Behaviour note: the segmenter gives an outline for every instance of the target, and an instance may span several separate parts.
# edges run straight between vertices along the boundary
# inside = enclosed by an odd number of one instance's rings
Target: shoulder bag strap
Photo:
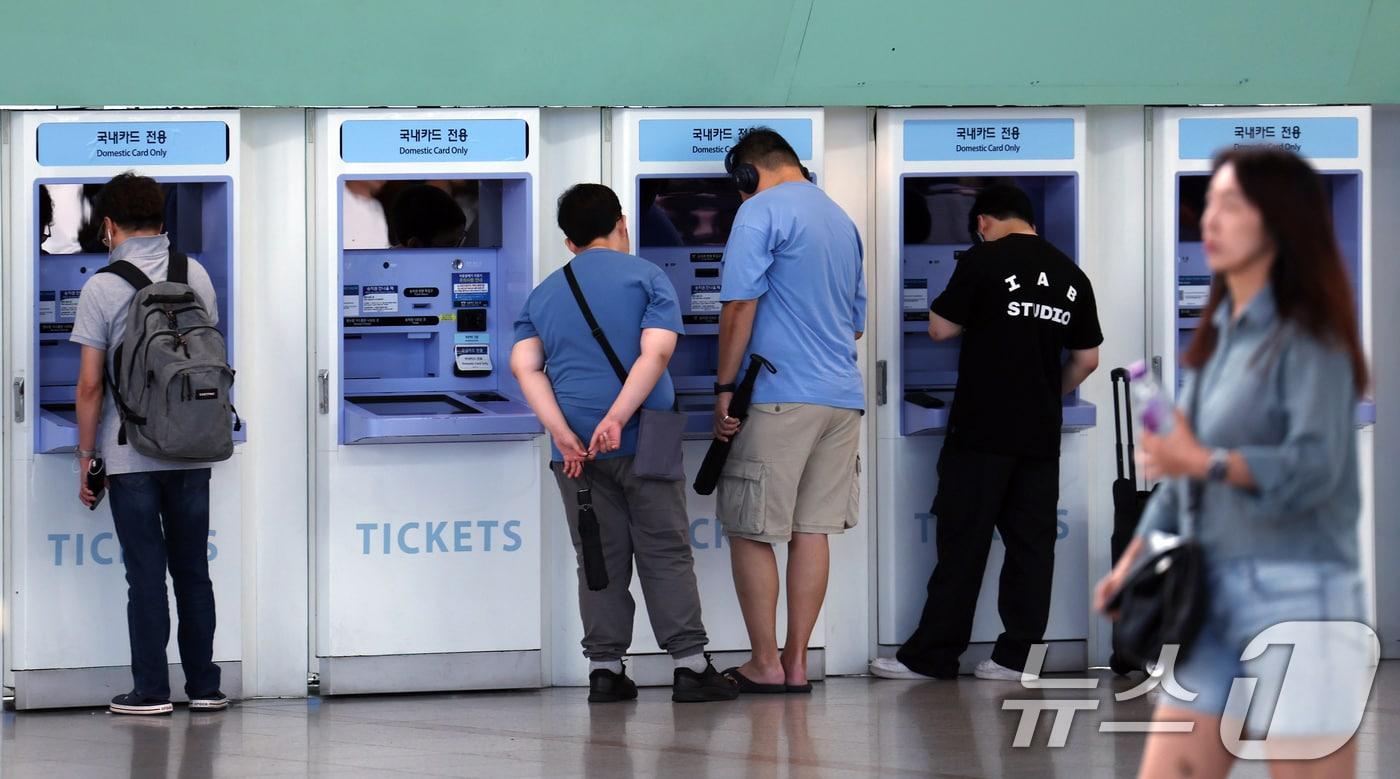
[[[593,314],[575,275],[570,263],[564,266],[564,273],[571,290],[581,312],[593,336],[602,349],[620,382],[626,383],[628,373]]]

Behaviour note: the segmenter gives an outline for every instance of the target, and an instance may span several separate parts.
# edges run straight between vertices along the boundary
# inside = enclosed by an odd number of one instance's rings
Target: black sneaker
[[[625,666],[622,673],[615,673],[606,669],[597,669],[592,671],[589,676],[590,688],[588,703],[604,703],[637,699],[637,685],[625,674]]]
[[[133,692],[114,696],[109,706],[109,712],[113,714],[126,715],[167,715],[173,713],[173,707],[170,701],[151,698]]]
[[[230,703],[229,699],[225,695],[217,691],[212,694],[195,697],[190,699],[188,706],[190,711],[221,711],[227,709]]]
[[[672,701],[681,703],[726,701],[736,699],[740,693],[738,686],[731,680],[716,670],[707,653],[706,658],[706,669],[698,673],[688,668],[679,667],[674,670]]]

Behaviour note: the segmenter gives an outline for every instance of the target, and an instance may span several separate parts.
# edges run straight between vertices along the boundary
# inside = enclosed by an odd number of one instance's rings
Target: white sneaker
[[[875,676],[886,679],[903,680],[927,680],[933,678],[913,671],[893,657],[880,657],[874,659],[869,666],[870,673]]]
[[[974,675],[977,679],[1003,681],[1023,681],[1024,673],[1004,666],[990,659],[987,659],[978,664],[974,671]],[[1030,675],[1029,680],[1035,681],[1039,676]]]

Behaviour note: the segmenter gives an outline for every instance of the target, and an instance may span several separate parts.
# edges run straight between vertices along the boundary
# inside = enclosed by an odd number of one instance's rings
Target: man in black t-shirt
[[[918,628],[893,658],[872,662],[872,673],[888,678],[953,678],[958,674],[959,658],[969,644],[979,592],[994,530],[999,531],[1005,546],[998,605],[1004,628],[991,657],[976,668],[978,678],[1020,680],[1031,646],[1042,641],[1049,617],[1056,537],[1063,397],[1072,392],[1098,367],[1098,348],[1103,340],[1090,281],[1071,259],[1036,234],[1030,198],[1015,186],[992,186],[979,193],[968,218],[984,241],[963,254],[944,292],[931,305],[929,335],[938,342],[962,335],[958,379],[944,447],[938,464],[939,486],[932,510],[937,519],[937,561]]]

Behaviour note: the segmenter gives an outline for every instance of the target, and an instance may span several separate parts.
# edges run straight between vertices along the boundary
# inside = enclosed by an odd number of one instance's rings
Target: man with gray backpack
[[[110,251],[110,264],[92,276],[82,289],[71,340],[82,346],[77,392],[79,497],[86,507],[96,508],[104,488],[111,492],[111,510],[128,582],[128,623],[134,685],[131,692],[114,697],[109,710],[115,714],[169,714],[171,710],[167,656],[170,622],[165,583],[167,568],[173,581],[178,611],[178,643],[191,711],[222,711],[229,703],[220,690],[220,670],[212,658],[216,619],[208,562],[210,463],[228,459],[233,453],[232,431],[238,423],[229,397],[233,379],[218,321],[215,293],[209,274],[199,263],[172,249],[164,228],[165,198],[160,183],[126,172],[110,180],[100,192],[93,215],[101,218],[100,236]]]

